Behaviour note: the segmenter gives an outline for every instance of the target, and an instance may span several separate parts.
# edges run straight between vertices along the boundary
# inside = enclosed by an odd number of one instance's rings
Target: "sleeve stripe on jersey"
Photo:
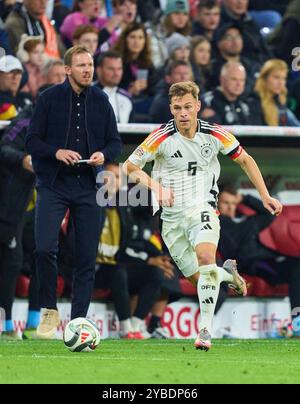
[[[228,154],[229,157],[233,160],[237,159],[242,153],[243,151],[243,147],[239,145],[238,147],[233,150],[233,151]]]
[[[207,129],[211,130],[212,135],[213,135],[222,141],[222,138],[224,138],[225,142],[227,141],[229,142],[233,140],[233,135],[229,132],[225,130],[225,129],[218,125],[211,125],[207,123],[201,122],[201,126]]]
[[[169,124],[163,128],[158,129],[151,133],[147,138],[144,143],[145,146],[151,147],[153,143],[155,143],[160,136],[165,134],[166,133],[170,132],[173,128],[173,123],[171,123]]]

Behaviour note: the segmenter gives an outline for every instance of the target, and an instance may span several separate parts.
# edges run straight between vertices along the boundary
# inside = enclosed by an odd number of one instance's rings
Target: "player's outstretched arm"
[[[169,207],[173,206],[174,202],[174,194],[172,189],[168,189],[163,187],[139,167],[128,160],[123,164],[123,172],[129,177],[131,181],[142,184],[145,187],[153,191],[155,194],[158,201],[161,206]]]
[[[269,193],[260,170],[257,164],[253,158],[252,158],[244,149],[242,153],[237,159],[233,160],[240,165],[242,169],[246,172],[247,175],[258,191],[262,199],[262,201],[266,209],[272,214],[278,216],[282,213],[283,207],[281,203],[276,199],[272,198]]]

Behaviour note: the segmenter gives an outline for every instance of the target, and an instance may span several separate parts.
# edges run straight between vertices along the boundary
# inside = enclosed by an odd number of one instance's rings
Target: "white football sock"
[[[128,319],[126,320],[120,321],[120,336],[122,337],[127,335],[127,334],[132,332],[132,327],[130,319]]]
[[[199,268],[200,276],[197,287],[201,313],[200,316],[200,329],[207,328],[208,332],[212,334],[212,324],[214,316],[215,310],[216,305],[219,294],[220,284],[222,280],[222,276],[219,272],[219,270],[215,263],[212,265],[202,266]]]
[[[131,320],[132,328],[133,332],[140,332],[144,330],[145,326],[145,321],[142,319],[136,317],[132,317]]]
[[[220,283],[224,282],[229,283],[233,283],[233,276],[229,273],[222,267],[218,267]]]

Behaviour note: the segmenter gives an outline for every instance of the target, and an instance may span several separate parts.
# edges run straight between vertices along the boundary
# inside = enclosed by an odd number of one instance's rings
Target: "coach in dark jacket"
[[[107,97],[99,88],[91,86],[94,72],[93,58],[83,46],[77,46],[68,50],[65,56],[66,71],[68,78],[64,84],[52,87],[41,94],[38,100],[28,132],[27,147],[32,157],[34,169],[37,175],[38,193],[36,212],[36,257],[37,268],[40,278],[40,304],[44,311],[36,334],[41,338],[51,338],[55,334],[59,319],[56,302],[57,258],[59,228],[68,208],[75,224],[76,254],[76,266],[73,285],[72,318],[85,317],[88,311],[94,279],[94,272],[100,227],[102,209],[96,204],[96,176],[105,162],[116,159],[121,154],[121,143],[114,114]]]

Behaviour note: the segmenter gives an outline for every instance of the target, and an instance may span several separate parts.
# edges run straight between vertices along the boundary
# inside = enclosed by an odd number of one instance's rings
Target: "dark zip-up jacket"
[[[0,241],[9,243],[16,233],[17,229],[23,218],[33,190],[35,182],[35,175],[23,168],[23,160],[26,155],[25,148],[25,139],[27,128],[29,123],[32,110],[30,107],[22,112],[18,118],[11,123],[0,142]]]
[[[62,163],[56,159],[56,154],[59,149],[66,149],[70,133],[72,110],[72,88],[68,79],[63,84],[57,85],[50,88],[41,93],[38,99],[30,124],[27,135],[26,142],[27,151],[32,157],[34,169],[38,180],[38,185],[52,186]],[[107,96],[99,88],[90,86],[86,92],[86,102],[85,121],[88,145],[90,155],[96,152],[103,152],[106,162],[115,160],[120,155],[122,148],[122,143],[117,129],[117,125],[114,113]],[[96,175],[100,168],[94,170]]]
[[[266,248],[259,242],[259,234],[273,222],[275,218],[265,209],[261,201],[249,195],[246,195],[243,200],[243,204],[256,211],[256,215],[254,216],[237,218],[238,219],[232,219],[229,217],[221,215],[220,218],[221,230],[219,246],[219,250],[225,260],[234,256],[237,260],[241,268],[241,269],[249,267],[253,263],[259,261],[271,259],[277,256],[277,254]]]

